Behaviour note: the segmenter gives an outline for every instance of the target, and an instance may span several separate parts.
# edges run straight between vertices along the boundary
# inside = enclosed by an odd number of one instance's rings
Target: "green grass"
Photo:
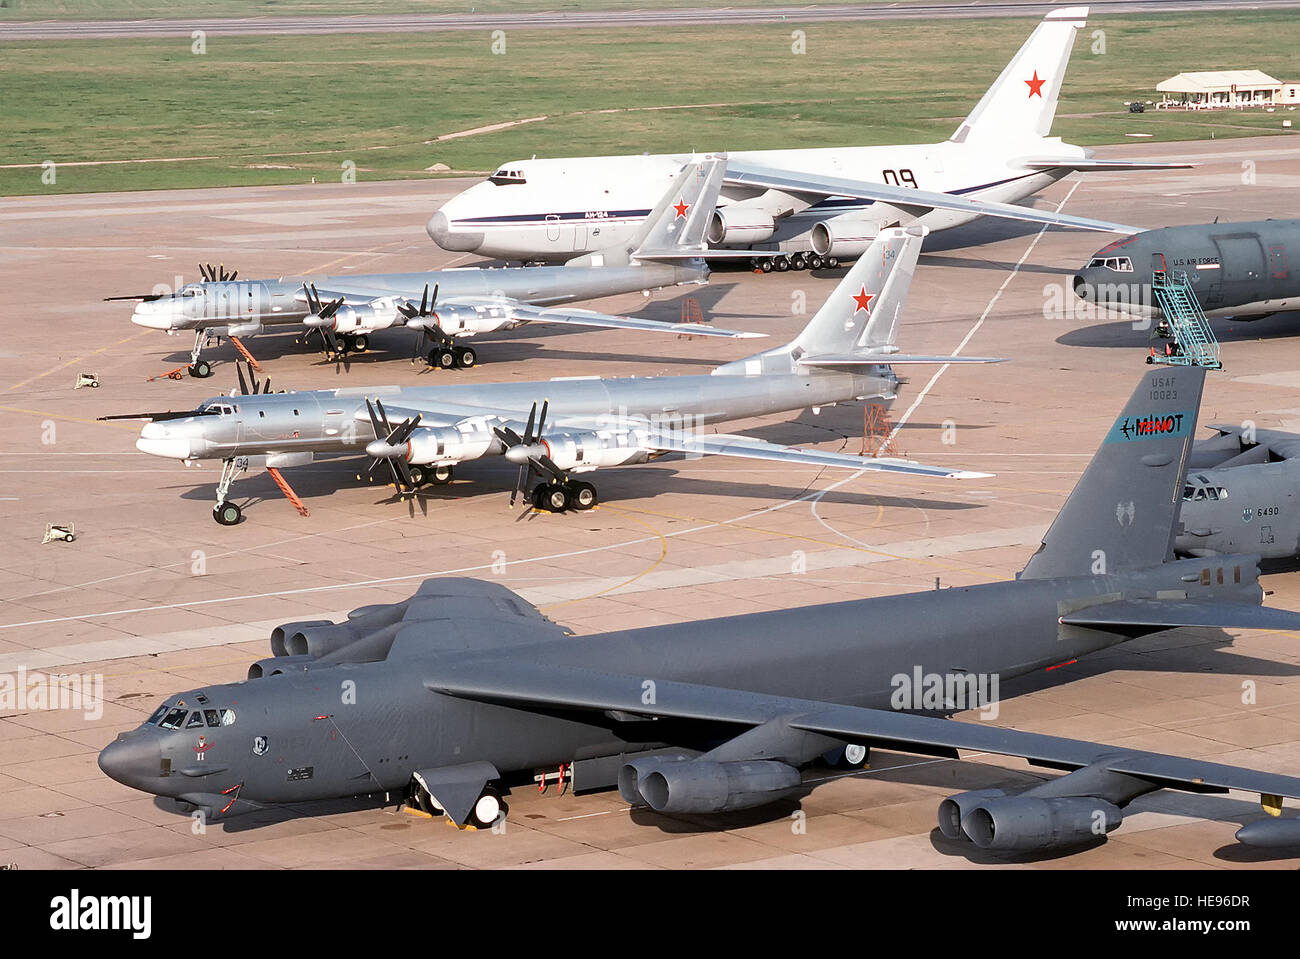
[[[40,169],[0,169],[0,195],[304,182],[310,178],[339,179],[343,160],[356,162],[359,180],[422,177],[435,162],[463,171],[485,171],[510,158],[591,154],[923,142],[947,137],[1027,35],[1028,25],[1019,19],[931,23],[825,24],[807,28],[807,54],[790,54],[790,25],[603,31],[509,31],[506,55],[491,55],[487,33],[209,39],[205,55],[192,55],[188,40],[5,43],[0,64],[2,164],[172,157],[214,157],[175,163],[58,167],[55,185],[41,184]],[[1128,114],[1122,102],[1153,97],[1156,82],[1189,67],[1256,67],[1287,80],[1294,68],[1288,37],[1294,14],[1220,14],[1164,20],[1117,16],[1089,26],[1076,43],[1054,133],[1087,145],[1122,142],[1127,132],[1149,132],[1162,141],[1282,133],[1280,113]],[[547,121],[439,143],[425,143],[442,134],[545,113]],[[1090,32],[1098,26],[1106,30],[1107,54],[1092,56]],[[728,104],[708,109],[647,111],[634,108],[705,103]],[[1250,51],[1242,58],[1210,51]]]

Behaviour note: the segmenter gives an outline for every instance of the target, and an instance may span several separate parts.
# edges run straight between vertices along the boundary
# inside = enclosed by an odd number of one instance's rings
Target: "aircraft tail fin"
[[[810,367],[849,367],[887,363],[899,352],[896,343],[901,318],[927,228],[919,224],[881,230],[865,253],[856,261],[803,330],[791,342],[746,359],[729,363],[713,371],[720,374],[750,373],[789,369],[800,363]]]
[[[1053,9],[1047,14],[950,139],[954,143],[979,141],[992,142],[1022,142],[1028,139],[1048,137],[1053,122],[1060,92],[1077,32],[1086,22],[1088,6]]]
[[[1171,560],[1188,456],[1191,450],[1206,369],[1196,366],[1180,366],[1144,373],[1137,387],[1055,519],[1019,578],[1032,579],[1084,575],[1159,564]]]
[[[717,203],[726,170],[727,157],[711,155],[685,165],[628,244],[629,257],[636,259],[653,259],[657,253],[678,254],[674,259],[680,259],[680,254],[698,250],[701,254],[706,250],[705,231]]]

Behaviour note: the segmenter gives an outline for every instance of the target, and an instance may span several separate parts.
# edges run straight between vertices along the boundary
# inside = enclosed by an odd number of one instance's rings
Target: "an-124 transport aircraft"
[[[1188,164],[1095,159],[1094,151],[1049,136],[1076,33],[1086,24],[1087,6],[1056,9],[1049,12],[949,140],[929,144],[730,152],[722,194],[708,224],[709,258],[750,258],[759,269],[817,268],[830,260],[860,256],[881,230],[917,221],[932,230],[948,229],[984,215],[1128,234],[1140,229],[1014,205],[1073,172],[1177,168]],[[535,159],[506,162],[494,175],[449,200],[428,220],[428,233],[441,248],[508,260],[556,262],[628,241],[687,158],[684,154]]]

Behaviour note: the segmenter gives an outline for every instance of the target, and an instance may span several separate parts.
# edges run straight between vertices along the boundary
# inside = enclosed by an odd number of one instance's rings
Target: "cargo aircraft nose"
[[[475,252],[483,243],[483,232],[476,233],[453,229],[449,218],[443,210],[438,210],[428,221],[426,229],[432,240],[443,249],[452,252]]]

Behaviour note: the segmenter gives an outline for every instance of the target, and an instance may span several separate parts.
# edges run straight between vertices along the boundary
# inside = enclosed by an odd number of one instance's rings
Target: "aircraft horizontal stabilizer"
[[[487,656],[450,665],[423,683],[431,692],[530,710],[576,709],[621,712],[636,716],[679,718],[754,727],[777,719],[792,728],[853,743],[930,753],[940,749],[963,749],[1024,758],[1033,763],[1067,769],[1094,766],[1143,779],[1158,787],[1210,792],[1232,789],[1300,799],[1300,778],[1204,761],[1000,727],[980,722],[961,722],[907,712],[851,706],[643,676],[621,675],[575,667],[544,665]],[[649,678],[657,694],[648,706],[643,693]]]
[[[1061,617],[1061,624],[1108,629],[1138,628],[1142,631],[1183,627],[1238,628],[1277,630],[1300,630],[1300,613],[1280,609],[1235,603],[1210,603],[1198,601],[1123,600],[1084,608]]]
[[[1108,172],[1177,169],[1194,169],[1194,164],[1183,162],[1175,162],[1065,158],[1034,158],[1023,162],[1023,166],[1039,170],[1057,170],[1064,169],[1080,172]]]
[[[918,365],[977,364],[1006,362],[1006,358],[989,357],[939,356],[882,353],[878,354],[822,354],[799,357],[799,365],[831,368],[840,367],[858,367],[878,365]]]
[[[631,330],[642,332],[672,333],[730,338],[761,338],[768,334],[754,332],[738,331],[696,323],[667,322],[622,316],[614,316],[589,310],[565,308],[546,308],[513,303],[507,306],[513,319],[519,322],[551,323],[560,325]]]

